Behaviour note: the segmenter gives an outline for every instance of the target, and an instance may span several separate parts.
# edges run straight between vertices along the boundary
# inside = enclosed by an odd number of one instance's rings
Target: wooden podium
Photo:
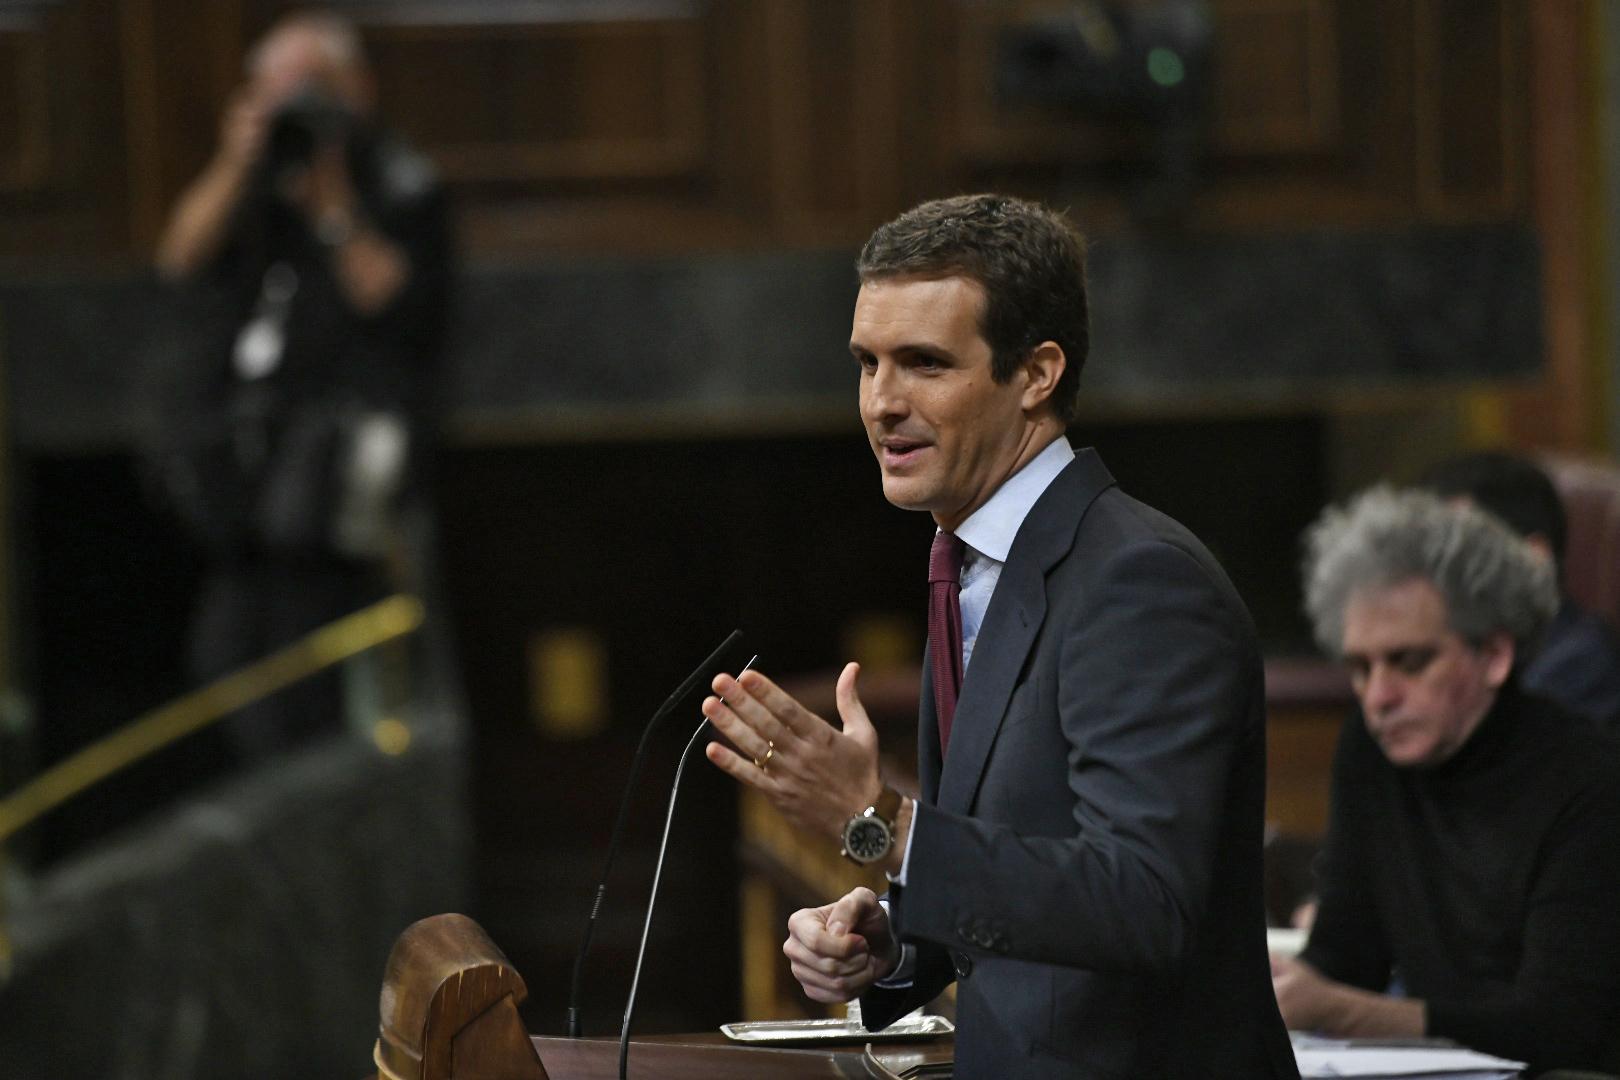
[[[618,1040],[529,1036],[516,1009],[527,993],[525,983],[481,928],[465,915],[445,914],[418,921],[400,935],[388,959],[380,1002],[380,1028],[374,1054],[378,1080],[612,1080],[618,1076]],[[953,1046],[949,1039],[878,1050],[870,1046],[806,1049],[746,1047],[717,1034],[646,1036],[632,1040],[628,1069],[630,1077],[687,1080],[866,1078],[893,1080],[911,1076],[949,1077]]]

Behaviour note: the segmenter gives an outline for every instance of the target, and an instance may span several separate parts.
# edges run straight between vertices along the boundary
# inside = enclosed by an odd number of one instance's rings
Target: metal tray
[[[952,1033],[955,1027],[949,1019],[935,1015],[908,1015],[897,1020],[881,1031],[873,1032],[846,1019],[789,1020],[731,1023],[720,1025],[720,1031],[734,1041],[759,1045],[791,1045],[849,1043],[877,1043],[934,1038]]]

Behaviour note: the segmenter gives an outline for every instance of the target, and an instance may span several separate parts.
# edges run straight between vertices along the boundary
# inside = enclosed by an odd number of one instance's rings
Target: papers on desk
[[[1525,1063],[1494,1057],[1438,1040],[1415,1040],[1397,1043],[1373,1040],[1333,1040],[1293,1033],[1294,1051],[1302,1080],[1313,1078],[1360,1078],[1364,1080],[1406,1080],[1410,1078],[1444,1080],[1509,1080],[1520,1075]]]

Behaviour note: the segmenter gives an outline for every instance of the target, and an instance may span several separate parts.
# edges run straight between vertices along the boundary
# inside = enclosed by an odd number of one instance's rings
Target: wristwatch
[[[866,866],[881,861],[889,854],[895,843],[895,819],[901,806],[902,796],[893,788],[885,786],[875,804],[854,815],[846,824],[843,831],[843,855],[859,865]]]

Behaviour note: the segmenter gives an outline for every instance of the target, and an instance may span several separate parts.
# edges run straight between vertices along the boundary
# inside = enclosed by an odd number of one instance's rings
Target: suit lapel
[[[925,651],[920,690],[918,736],[918,770],[922,801],[936,806],[941,772],[941,760],[937,716],[933,695],[931,668]]]
[[[1045,575],[1071,550],[1079,522],[1095,497],[1115,482],[1095,452],[1086,448],[1058,475],[1038,500],[1019,529],[980,628],[959,699],[950,744],[938,786],[936,805],[948,812],[966,814],[970,811],[992,748],[1033,643],[1046,615]],[[925,696],[923,729],[933,733],[931,698]]]

